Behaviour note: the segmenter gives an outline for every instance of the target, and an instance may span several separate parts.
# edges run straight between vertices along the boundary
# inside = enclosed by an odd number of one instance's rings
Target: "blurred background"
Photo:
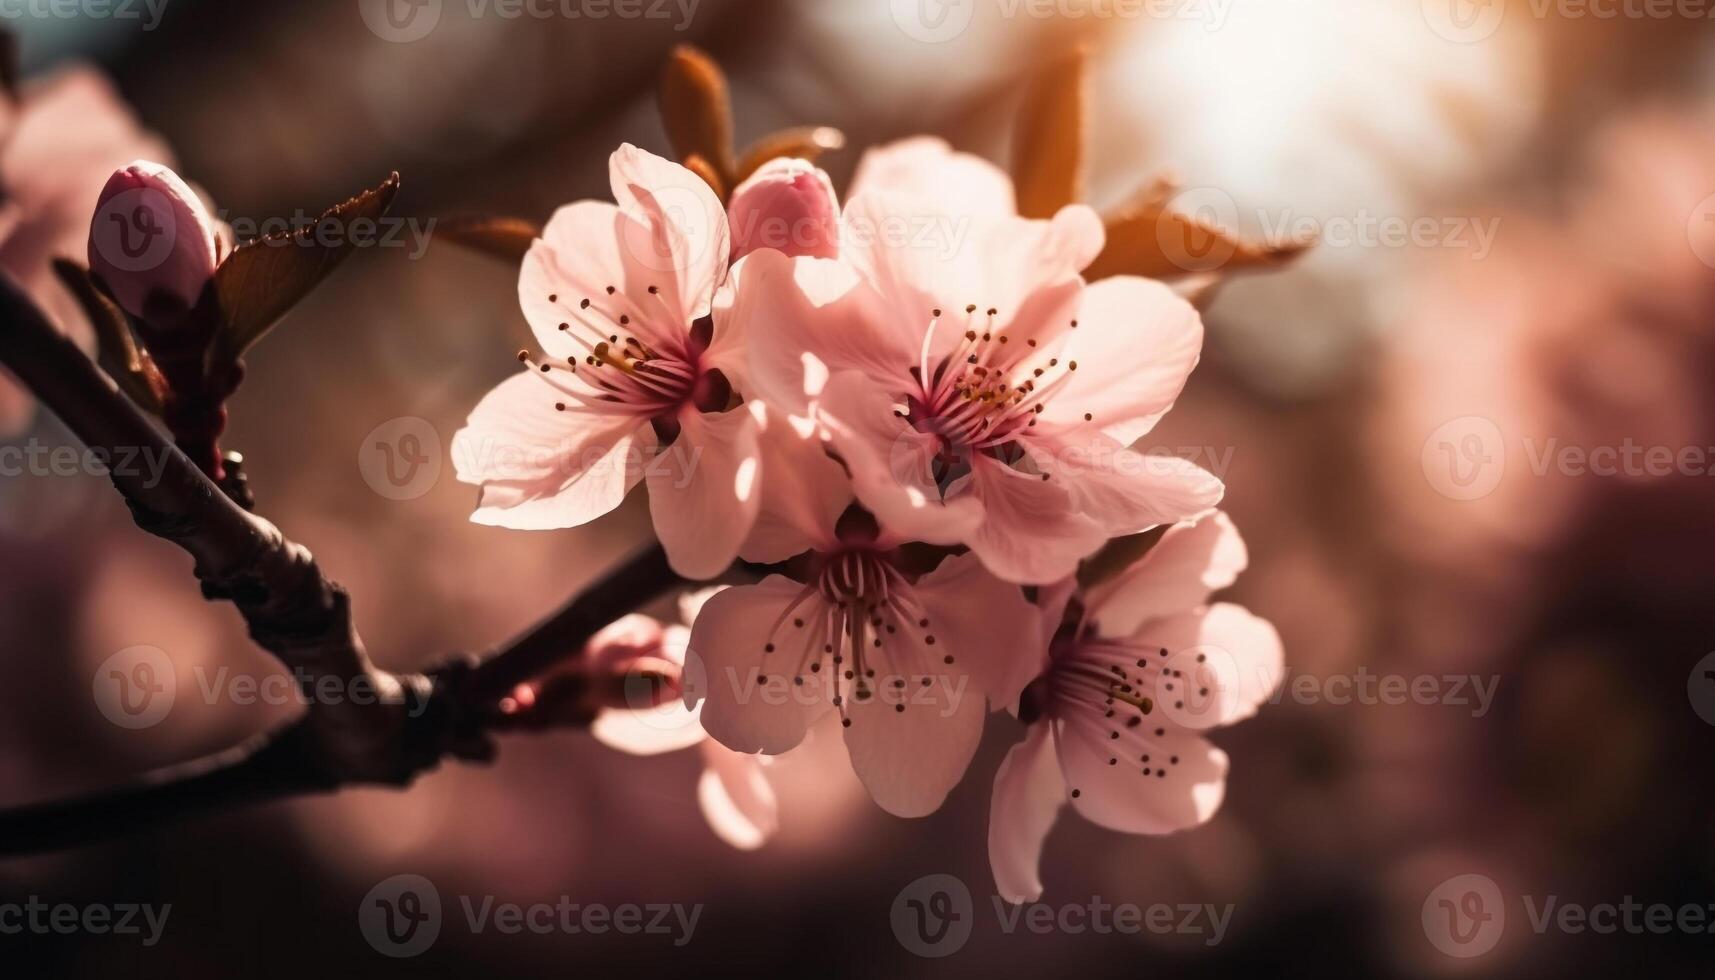
[[[0,975],[101,977],[604,975],[616,970],[877,976],[1019,972],[1186,976],[1606,976],[1645,963],[1659,977],[1710,976],[1715,935],[1536,930],[1528,912],[1545,904],[1715,905],[1715,831],[1707,755],[1715,739],[1715,571],[1715,411],[1715,5],[1688,0],[1121,0],[703,0],[532,4],[446,0],[431,31],[404,37],[357,0],[254,4],[169,0],[161,11],[21,2],[0,7],[0,25],[20,35],[26,84],[93,62],[233,222],[312,214],[400,170],[402,238],[360,253],[252,353],[226,445],[243,452],[260,508],[352,591],[359,628],[383,667],[424,668],[451,652],[487,649],[547,613],[648,532],[643,499],[581,531],[524,534],[468,524],[473,491],[453,481],[445,445],[527,340],[513,268],[412,237],[446,215],[493,212],[543,220],[562,202],[606,195],[606,156],[621,140],[667,152],[652,93],[665,54],[687,41],[708,50],[730,73],[741,144],[784,125],[833,124],[849,142],[823,162],[842,187],[865,145],[927,132],[1004,163],[1020,84],[1034,68],[1079,43],[1092,53],[1091,201],[1112,206],[1162,172],[1179,176],[1193,205],[1253,237],[1323,243],[1290,270],[1233,281],[1212,305],[1204,362],[1147,448],[1195,456],[1222,475],[1253,563],[1230,597],[1277,623],[1287,645],[1288,688],[1254,719],[1214,737],[1234,760],[1226,807],[1207,827],[1169,838],[1121,837],[1067,815],[1047,841],[1047,905],[1192,903],[1233,909],[1224,935],[1007,930],[995,913],[984,839],[992,771],[1022,730],[999,716],[967,778],[934,817],[901,822],[872,806],[827,738],[774,768],[783,828],[761,851],[737,852],[712,835],[696,807],[697,753],[633,760],[575,733],[507,739],[494,766],[443,768],[405,792],[362,791],[199,817],[65,853],[0,862],[0,902],[172,903],[158,946],[119,936],[0,935]],[[22,473],[0,480],[0,805],[62,797],[218,749],[293,712],[188,699],[145,732],[109,724],[90,696],[97,665],[137,644],[161,648],[181,671],[269,673],[232,608],[201,601],[184,554],[139,532],[103,478]],[[515,902],[702,904],[694,937],[472,934],[454,896]],[[450,914],[433,948],[410,960],[385,959],[364,940],[355,911],[376,884],[401,873],[433,880]],[[970,940],[947,959],[921,959],[897,940],[889,916],[902,889],[931,872],[955,875],[976,899]],[[1433,892],[1459,874],[1483,874],[1500,891],[1506,930],[1481,956],[1435,932]],[[433,446],[426,476],[401,494],[365,477],[375,443],[404,427]],[[74,445],[54,418],[38,417],[5,445]],[[1388,704],[1376,684],[1394,676],[1428,694]]]

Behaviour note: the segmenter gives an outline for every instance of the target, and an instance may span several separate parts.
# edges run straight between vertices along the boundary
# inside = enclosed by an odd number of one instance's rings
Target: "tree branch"
[[[492,732],[527,727],[500,710],[500,700],[522,683],[579,655],[590,636],[610,621],[679,583],[658,546],[630,558],[556,614],[482,662],[460,657],[430,675],[385,673],[371,663],[351,622],[349,594],[326,578],[308,551],[285,538],[275,526],[239,507],[162,435],[95,365],[53,327],[14,282],[0,274],[0,359],[91,449],[108,460],[111,478],[142,529],[178,545],[191,555],[206,598],[233,601],[257,644],[279,658],[300,681],[309,707],[300,721],[211,757],[153,773],[131,787],[83,799],[0,811],[0,854],[21,854],[59,848],[193,812],[363,784],[404,786],[446,757],[485,762],[494,754]],[[347,697],[317,700],[316,691],[330,681]],[[122,465],[141,458],[155,466]]]

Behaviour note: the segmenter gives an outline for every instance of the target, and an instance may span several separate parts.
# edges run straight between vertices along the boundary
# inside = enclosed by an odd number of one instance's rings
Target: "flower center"
[[[794,685],[803,688],[807,682],[825,684],[847,727],[852,723],[845,713],[849,702],[865,703],[881,695],[900,714],[906,710],[908,682],[930,688],[934,679],[912,668],[925,666],[915,648],[918,641],[925,648],[937,645],[931,621],[909,582],[885,554],[866,549],[850,549],[829,556],[772,626],[763,651],[768,660],[796,658],[791,672]],[[941,663],[952,666],[955,657],[947,653]]]
[[[701,360],[712,330],[700,323],[689,331],[675,321],[657,286],[647,286],[646,298],[639,300],[608,285],[600,296],[580,298],[574,303],[567,297],[551,293],[548,298],[566,317],[557,328],[585,352],[580,358],[570,358],[562,365],[548,361],[534,362],[522,351],[518,359],[534,366],[563,398],[554,404],[560,412],[574,407],[599,413],[670,420],[688,403],[702,410],[726,410],[732,389],[718,371],[706,369]],[[559,381],[554,373],[566,371],[585,384],[580,387]]]
[[[964,307],[964,332],[953,350],[936,360],[931,352],[936,332],[959,317],[935,308],[925,332],[919,363],[910,372],[918,383],[918,390],[908,395],[905,417],[918,431],[934,435],[941,441],[935,475],[943,487],[970,468],[968,453],[984,453],[1012,463],[1020,456],[1015,444],[1037,426],[1039,415],[1077,369],[1077,361],[1064,362],[1042,351],[1035,336],[1027,336],[1018,341],[993,325],[1000,311],[991,307],[979,317],[977,304]]]

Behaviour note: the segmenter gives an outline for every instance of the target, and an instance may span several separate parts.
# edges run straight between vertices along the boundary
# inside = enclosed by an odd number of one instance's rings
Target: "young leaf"
[[[433,234],[434,241],[443,241],[513,264],[520,264],[533,243],[542,233],[541,226],[523,219],[503,217],[468,217],[444,220],[436,224]]]
[[[684,158],[683,165],[702,179],[720,200],[726,201],[728,194],[728,189],[719,173],[700,155],[692,154]]]
[[[1084,273],[1086,280],[1092,282],[1115,275],[1133,275],[1166,280],[1188,275],[1268,269],[1285,265],[1311,247],[1313,242],[1268,243],[1250,240],[1192,215],[1170,209],[1173,184],[1158,180],[1127,205],[1106,217],[1107,242],[1103,250]]]
[[[102,289],[91,273],[73,260],[55,259],[52,264],[56,275],[78,302],[94,329],[98,341],[97,362],[133,402],[148,411],[160,414],[167,385],[149,355],[137,346],[126,314]]]
[[[839,129],[823,126],[805,126],[786,129],[767,135],[749,147],[738,164],[734,183],[741,183],[769,161],[782,157],[799,158],[814,162],[822,153],[838,150],[844,146],[845,136]]]
[[[397,172],[381,184],[327,211],[309,227],[270,235],[238,247],[219,267],[214,278],[212,297],[219,323],[213,357],[235,360],[360,246],[351,231],[356,221],[377,221],[385,215],[400,185]],[[340,234],[323,237],[316,232],[330,223]]]
[[[1083,199],[1086,86],[1085,55],[1080,49],[1053,63],[1040,72],[1027,88],[1015,129],[1013,164],[1019,214],[1025,218],[1051,218],[1060,208]]]
[[[730,184],[735,169],[733,127],[730,98],[724,73],[705,53],[690,45],[681,44],[673,50],[663,71],[659,92],[660,108],[669,140],[682,162],[695,154],[711,165],[724,183]]]

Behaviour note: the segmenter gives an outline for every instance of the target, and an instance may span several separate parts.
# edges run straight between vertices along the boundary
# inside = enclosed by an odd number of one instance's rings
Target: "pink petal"
[[[1042,452],[1032,445],[1032,460],[1074,496],[1076,508],[1114,537],[1161,525],[1197,518],[1211,512],[1221,501],[1225,488],[1219,479],[1186,459],[1169,455],[1142,454],[1126,448],[1102,433],[1090,432],[1077,443],[1069,439]]]
[[[766,563],[782,561],[812,549],[831,549],[835,543],[835,524],[854,497],[843,466],[828,456],[812,426],[769,408],[762,402],[752,402],[749,407],[758,419],[762,460],[762,497],[755,525],[740,554],[748,561]]]
[[[630,331],[651,344],[678,350],[691,319],[676,307],[657,306],[658,300],[646,291],[651,284],[665,288],[665,276],[638,271],[626,253],[624,240],[644,233],[642,225],[611,203],[582,200],[557,210],[522,262],[518,287],[521,307],[540,347],[555,361],[579,363],[589,352],[587,337],[609,334],[616,319],[639,307],[653,315],[632,317]],[[562,332],[560,324],[568,324],[574,329]],[[617,294],[606,293],[611,285]],[[581,307],[589,299],[590,308]]]
[[[1229,587],[1248,564],[1248,554],[1243,541],[1227,513],[1218,511],[1195,522],[1171,527],[1146,555],[1112,579],[1092,589],[1087,602],[1092,617],[1106,635],[1119,636],[1131,634],[1142,622],[1201,606],[1214,591]]]
[[[921,817],[936,811],[965,773],[979,743],[986,711],[983,697],[957,663],[950,669],[929,657],[940,649],[954,651],[955,656],[980,657],[983,651],[958,649],[950,643],[927,648],[915,636],[891,645],[901,687],[894,687],[888,678],[877,678],[877,694],[866,699],[853,698],[846,706],[845,740],[853,770],[881,809],[900,817]],[[912,661],[921,667],[901,669],[901,665]],[[901,650],[914,647],[914,654],[902,657]]]
[[[654,444],[654,434],[635,420],[574,410],[556,411],[556,390],[532,372],[510,378],[485,396],[453,439],[451,450],[458,480],[483,486],[473,522],[522,529],[546,529],[578,526],[612,511],[641,477],[645,461]]]
[[[1123,275],[1092,284],[1084,292],[1077,315],[1078,327],[1070,332],[1060,358],[1078,364],[1063,388],[1050,399],[1042,416],[1045,423],[1082,424],[1086,414],[1124,446],[1143,436],[1170,409],[1199,360],[1204,330],[1197,310],[1160,282]]]
[[[791,683],[791,672],[800,651],[782,648],[771,654],[764,651],[777,620],[804,589],[797,583],[776,574],[755,585],[731,587],[708,600],[693,626],[686,672],[685,696],[688,706],[702,705],[701,722],[710,736],[735,752],[780,754],[801,743],[811,724],[830,709],[830,696],[824,685],[808,682],[801,688]]]
[[[1129,639],[1145,649],[1166,649],[1170,655],[1162,662],[1153,695],[1158,709],[1177,726],[1199,730],[1226,725],[1251,717],[1276,690],[1284,676],[1284,652],[1278,633],[1269,622],[1236,605],[1220,602],[1208,607],[1144,623]]]
[[[793,414],[804,415],[831,374],[855,369],[887,387],[903,392],[910,383],[909,367],[916,363],[922,339],[921,324],[903,324],[889,314],[874,293],[842,262],[803,257],[791,258],[769,249],[753,253],[735,266],[736,296],[730,318],[746,326],[751,381],[758,395]]]
[[[1074,808],[1087,819],[1102,826],[1125,833],[1164,834],[1200,825],[1212,817],[1222,802],[1228,765],[1227,755],[1197,735],[1168,726],[1109,729],[1095,710],[1094,719],[1054,721],[1057,753]],[[1110,730],[1120,733],[1117,739],[1110,737]]]
[[[1041,635],[1040,610],[1025,599],[1019,587],[993,576],[973,554],[945,558],[938,567],[917,581],[915,591],[929,618],[938,643],[955,652],[957,666],[969,672],[975,690],[986,696],[997,709],[1015,703],[1025,686],[1046,668],[1047,646],[1037,641]]]
[[[599,669],[623,669],[624,664],[643,657],[666,657],[667,628],[659,621],[649,616],[633,613],[624,616],[600,630],[587,642],[584,655]],[[678,660],[682,663],[682,650]]]
[[[711,578],[725,571],[736,557],[741,543],[751,530],[760,504],[760,463],[755,418],[743,407],[720,413],[704,413],[691,409],[679,413],[680,435],[647,466],[651,514],[657,534],[675,571],[689,578]]]
[[[878,191],[939,200],[953,213],[973,214],[1016,215],[1016,207],[1011,180],[1005,172],[980,156],[954,151],[946,141],[937,137],[922,136],[900,140],[868,150],[859,162],[848,191],[848,197]]]
[[[610,181],[617,205],[633,221],[626,226],[622,253],[636,285],[658,284],[664,301],[687,323],[709,312],[716,287],[724,280],[730,253],[729,235],[724,206],[702,179],[682,166],[625,143],[610,158]]]
[[[1048,724],[1032,725],[1026,739],[1011,749],[997,771],[992,795],[988,832],[989,855],[998,893],[1006,900],[1015,903],[1036,901],[1044,891],[1038,870],[1044,842],[1066,800],[1066,791]]]
[[[681,621],[688,626],[694,624],[702,609],[712,597],[725,590],[728,586],[716,585],[681,593],[677,601],[677,606]],[[678,659],[683,663],[683,651]]]
[[[712,830],[729,845],[740,850],[753,850],[762,846],[777,832],[779,823],[778,801],[758,757],[733,752],[711,740],[704,743],[705,768],[699,780],[698,798],[701,809]]]
[[[993,573],[1009,581],[1025,584],[1054,582],[1074,573],[1080,561],[1097,551],[1110,535],[1101,525],[1080,513],[1077,503],[1065,480],[1045,480],[1039,475],[1016,470],[990,457],[982,455],[975,457],[970,482],[972,494],[981,504],[985,520],[966,541]]]
[[[650,709],[634,710],[607,709],[598,714],[591,725],[591,735],[608,747],[634,755],[647,756],[687,749],[706,740],[706,734],[698,722],[696,714],[676,700]]]
[[[899,538],[946,545],[963,543],[973,535],[982,519],[981,507],[973,496],[952,494],[944,501],[930,467],[938,444],[935,437],[918,431],[896,414],[896,399],[858,371],[847,371],[828,380],[817,406],[817,417],[827,428],[830,444],[847,466],[857,498],[877,517],[884,529]]]
[[[833,185],[825,171],[802,159],[779,158],[763,165],[733,191],[728,208],[729,225],[732,233],[734,261],[760,248],[772,248],[789,255],[805,255],[823,258],[836,258],[839,248],[839,208]]]
[[[842,254],[886,302],[898,327],[914,332],[919,342],[912,350],[912,364],[936,309],[960,324],[937,335],[937,352],[953,345],[964,330],[1040,332],[1043,320],[1058,320],[1057,329],[1069,327],[1081,282],[1079,273],[1100,250],[1106,234],[1095,212],[1080,205],[1068,207],[1050,220],[946,212],[937,201],[885,193],[871,193],[851,198],[845,210]],[[965,309],[973,306],[980,322],[967,326]]]

